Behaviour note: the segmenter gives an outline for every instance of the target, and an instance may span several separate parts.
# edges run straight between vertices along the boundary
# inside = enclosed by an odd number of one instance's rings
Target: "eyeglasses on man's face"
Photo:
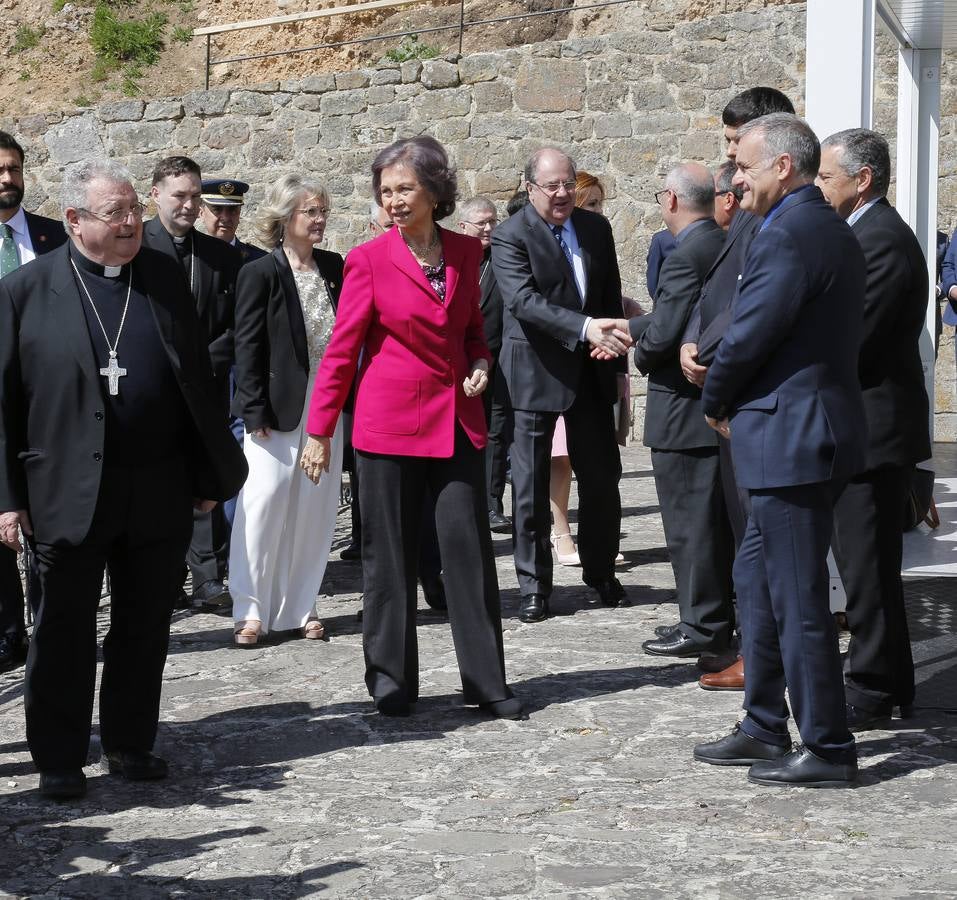
[[[533,181],[529,183],[538,188],[545,194],[550,197],[558,195],[563,190],[569,194],[575,191],[576,183],[575,179],[566,181],[558,181],[541,184]]]
[[[108,224],[114,226],[118,226],[123,224],[130,220],[136,221],[141,220],[146,207],[141,203],[137,203],[130,208],[118,208],[105,213],[99,213],[85,208],[81,208],[77,211],[84,213]]]
[[[666,188],[654,193],[654,197],[656,204],[660,204],[662,195],[670,193],[674,193],[672,189]]]
[[[479,230],[482,230],[486,228],[494,228],[498,223],[497,217],[479,221],[474,221],[466,220],[466,224],[467,224]]]

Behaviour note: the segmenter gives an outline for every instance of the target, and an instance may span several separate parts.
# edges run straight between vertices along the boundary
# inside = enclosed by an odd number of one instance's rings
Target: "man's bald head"
[[[676,194],[682,206],[687,210],[707,216],[713,214],[714,184],[712,173],[705,167],[697,163],[687,163],[678,166],[671,170],[666,179],[665,186]]]

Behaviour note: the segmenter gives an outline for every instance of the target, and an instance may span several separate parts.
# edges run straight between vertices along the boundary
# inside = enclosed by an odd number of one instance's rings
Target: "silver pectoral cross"
[[[117,396],[118,392],[119,378],[127,375],[127,369],[119,367],[117,359],[116,351],[109,351],[109,363],[107,367],[99,369],[99,374],[108,379],[108,388],[110,396]]]

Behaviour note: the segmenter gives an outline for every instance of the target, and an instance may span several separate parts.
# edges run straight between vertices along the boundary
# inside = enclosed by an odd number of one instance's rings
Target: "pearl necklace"
[[[427,246],[418,245],[409,240],[400,229],[400,233],[404,242],[410,251],[419,259],[424,259],[440,244],[440,236],[439,229],[433,226],[433,238]]]

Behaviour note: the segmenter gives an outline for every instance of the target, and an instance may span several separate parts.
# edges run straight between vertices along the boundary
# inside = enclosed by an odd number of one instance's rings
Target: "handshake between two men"
[[[592,358],[599,360],[611,360],[626,353],[634,344],[628,319],[591,319],[587,326],[585,336],[592,348],[590,354]],[[702,389],[707,373],[707,367],[699,364],[697,344],[685,343],[680,347],[679,362],[683,375],[691,383]],[[730,427],[727,419],[718,420],[705,416],[707,423],[726,439],[730,439]]]

